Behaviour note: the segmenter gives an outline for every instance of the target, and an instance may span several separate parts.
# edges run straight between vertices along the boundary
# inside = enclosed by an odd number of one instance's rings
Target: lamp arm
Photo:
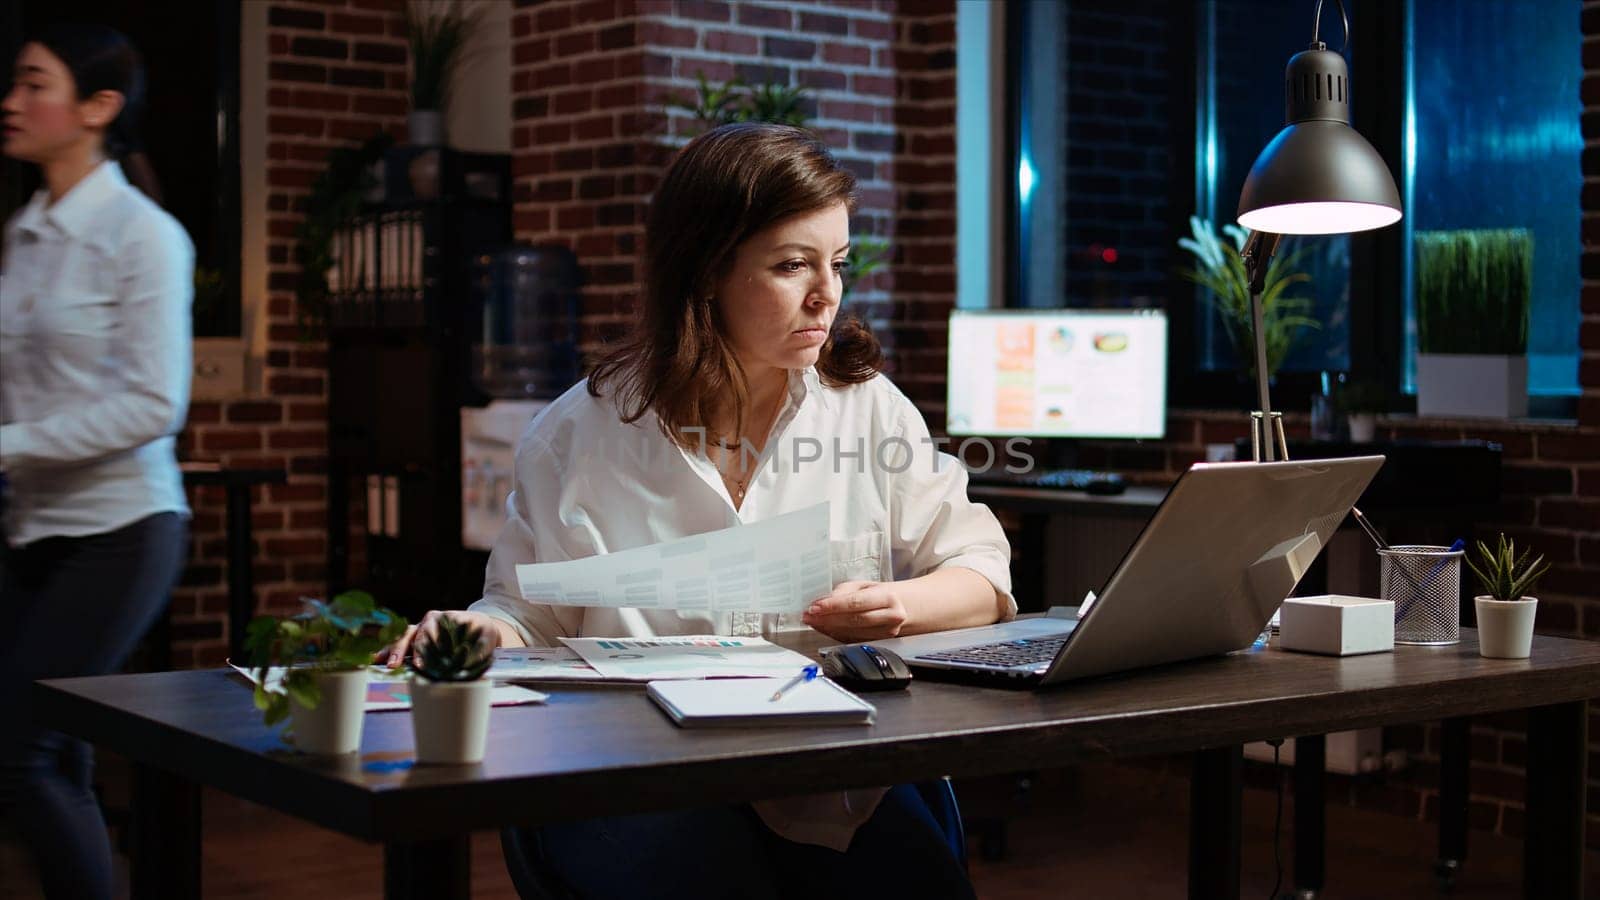
[[[1314,12],[1314,24],[1312,40],[1312,48],[1321,49],[1325,46],[1320,40],[1320,23],[1323,0],[1317,0]],[[1349,28],[1348,15],[1343,0],[1336,0],[1339,8],[1343,25],[1343,42],[1339,51],[1342,55],[1348,46],[1349,36]]]
[[[1264,459],[1271,462],[1274,458],[1273,417],[1270,403],[1262,297],[1266,273],[1272,258],[1282,238],[1281,234],[1259,231],[1253,231],[1239,254],[1247,276],[1251,305],[1258,398],[1262,423]]]

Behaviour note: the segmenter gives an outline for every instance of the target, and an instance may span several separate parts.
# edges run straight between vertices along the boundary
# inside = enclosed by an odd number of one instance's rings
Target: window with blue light
[[[1530,397],[1560,398],[1578,395],[1581,191],[1583,138],[1580,130],[1583,39],[1578,8],[1480,0],[1411,0],[1408,54],[1405,191],[1408,271],[1413,231],[1521,227],[1533,233],[1533,286],[1527,348]],[[1409,276],[1405,281],[1406,390],[1413,390],[1416,331],[1414,287]]]

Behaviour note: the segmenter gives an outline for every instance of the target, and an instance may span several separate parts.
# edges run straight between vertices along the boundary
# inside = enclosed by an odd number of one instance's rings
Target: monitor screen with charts
[[[948,434],[1044,437],[1160,438],[1165,435],[1167,371],[1167,318],[1161,310],[1060,310],[954,311],[949,326],[947,429]]]

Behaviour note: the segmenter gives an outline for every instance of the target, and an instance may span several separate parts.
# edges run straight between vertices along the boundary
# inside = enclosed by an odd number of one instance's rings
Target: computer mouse
[[[835,647],[823,652],[821,665],[823,673],[845,688],[857,692],[897,690],[906,688],[914,677],[903,660],[894,652],[867,644],[854,644]]]

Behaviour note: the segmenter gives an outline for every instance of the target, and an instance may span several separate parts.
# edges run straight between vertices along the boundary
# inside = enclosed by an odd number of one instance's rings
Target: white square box
[[[1339,595],[1287,598],[1281,607],[1278,643],[1281,649],[1340,656],[1392,651],[1394,644],[1394,607],[1392,601]]]

